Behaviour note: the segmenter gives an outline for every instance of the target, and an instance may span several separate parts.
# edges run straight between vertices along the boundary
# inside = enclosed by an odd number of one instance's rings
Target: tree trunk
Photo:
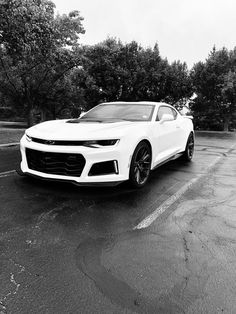
[[[25,98],[26,100],[27,115],[27,119],[28,127],[30,127],[34,125],[35,123],[34,118],[35,116],[34,111],[34,107],[33,102],[31,97],[29,88],[26,88]],[[26,87],[26,84],[25,85]]]
[[[43,107],[43,109],[41,109],[41,121],[40,122],[46,121],[46,111]]]
[[[231,115],[225,115],[224,118],[224,131],[228,132],[229,130],[230,116]]]
[[[27,121],[28,127],[32,127],[30,126],[34,125],[34,110],[33,108],[29,108],[27,117]]]

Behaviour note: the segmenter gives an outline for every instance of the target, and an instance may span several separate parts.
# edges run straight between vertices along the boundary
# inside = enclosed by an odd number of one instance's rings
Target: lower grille
[[[29,149],[27,147],[26,152],[27,164],[30,169],[49,174],[61,175],[79,177],[81,174],[85,165],[85,158],[80,154],[60,153],[46,152]]]

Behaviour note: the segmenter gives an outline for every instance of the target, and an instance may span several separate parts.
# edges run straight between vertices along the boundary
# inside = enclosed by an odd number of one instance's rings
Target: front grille
[[[26,155],[28,166],[30,169],[49,174],[60,175],[79,177],[81,174],[85,165],[85,159],[82,154],[60,153],[46,152],[34,150],[26,148]]]
[[[88,144],[89,140],[48,140],[32,137],[31,136],[31,140],[34,142],[47,145],[67,146],[88,146]],[[103,146],[107,146],[114,145],[117,141],[116,139],[113,139],[109,140],[99,140],[99,144]],[[114,141],[113,143],[111,142]]]

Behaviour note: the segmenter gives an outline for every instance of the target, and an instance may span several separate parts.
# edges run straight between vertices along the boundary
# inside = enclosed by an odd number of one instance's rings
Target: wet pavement
[[[154,171],[148,184],[141,190],[132,190],[126,184],[111,188],[95,188],[77,187],[69,184],[53,183],[20,177],[13,173],[0,177],[0,313],[236,313],[235,293],[236,289],[236,157],[236,136],[232,134],[202,134],[197,135],[195,156],[192,163],[184,164],[178,159]],[[138,224],[194,178],[200,178],[160,216],[147,228],[136,230]],[[19,158],[17,148],[0,148],[0,161],[1,172],[12,170],[17,166]]]

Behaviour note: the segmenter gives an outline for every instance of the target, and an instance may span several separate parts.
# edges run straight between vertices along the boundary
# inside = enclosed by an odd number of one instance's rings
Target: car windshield
[[[80,119],[87,120],[113,120],[111,119],[117,120],[140,121],[149,121],[152,119],[152,115],[154,110],[154,106],[153,105],[143,104],[129,104],[125,103],[121,104],[120,103],[118,104],[104,104],[97,106],[87,113],[83,115],[84,116]]]

